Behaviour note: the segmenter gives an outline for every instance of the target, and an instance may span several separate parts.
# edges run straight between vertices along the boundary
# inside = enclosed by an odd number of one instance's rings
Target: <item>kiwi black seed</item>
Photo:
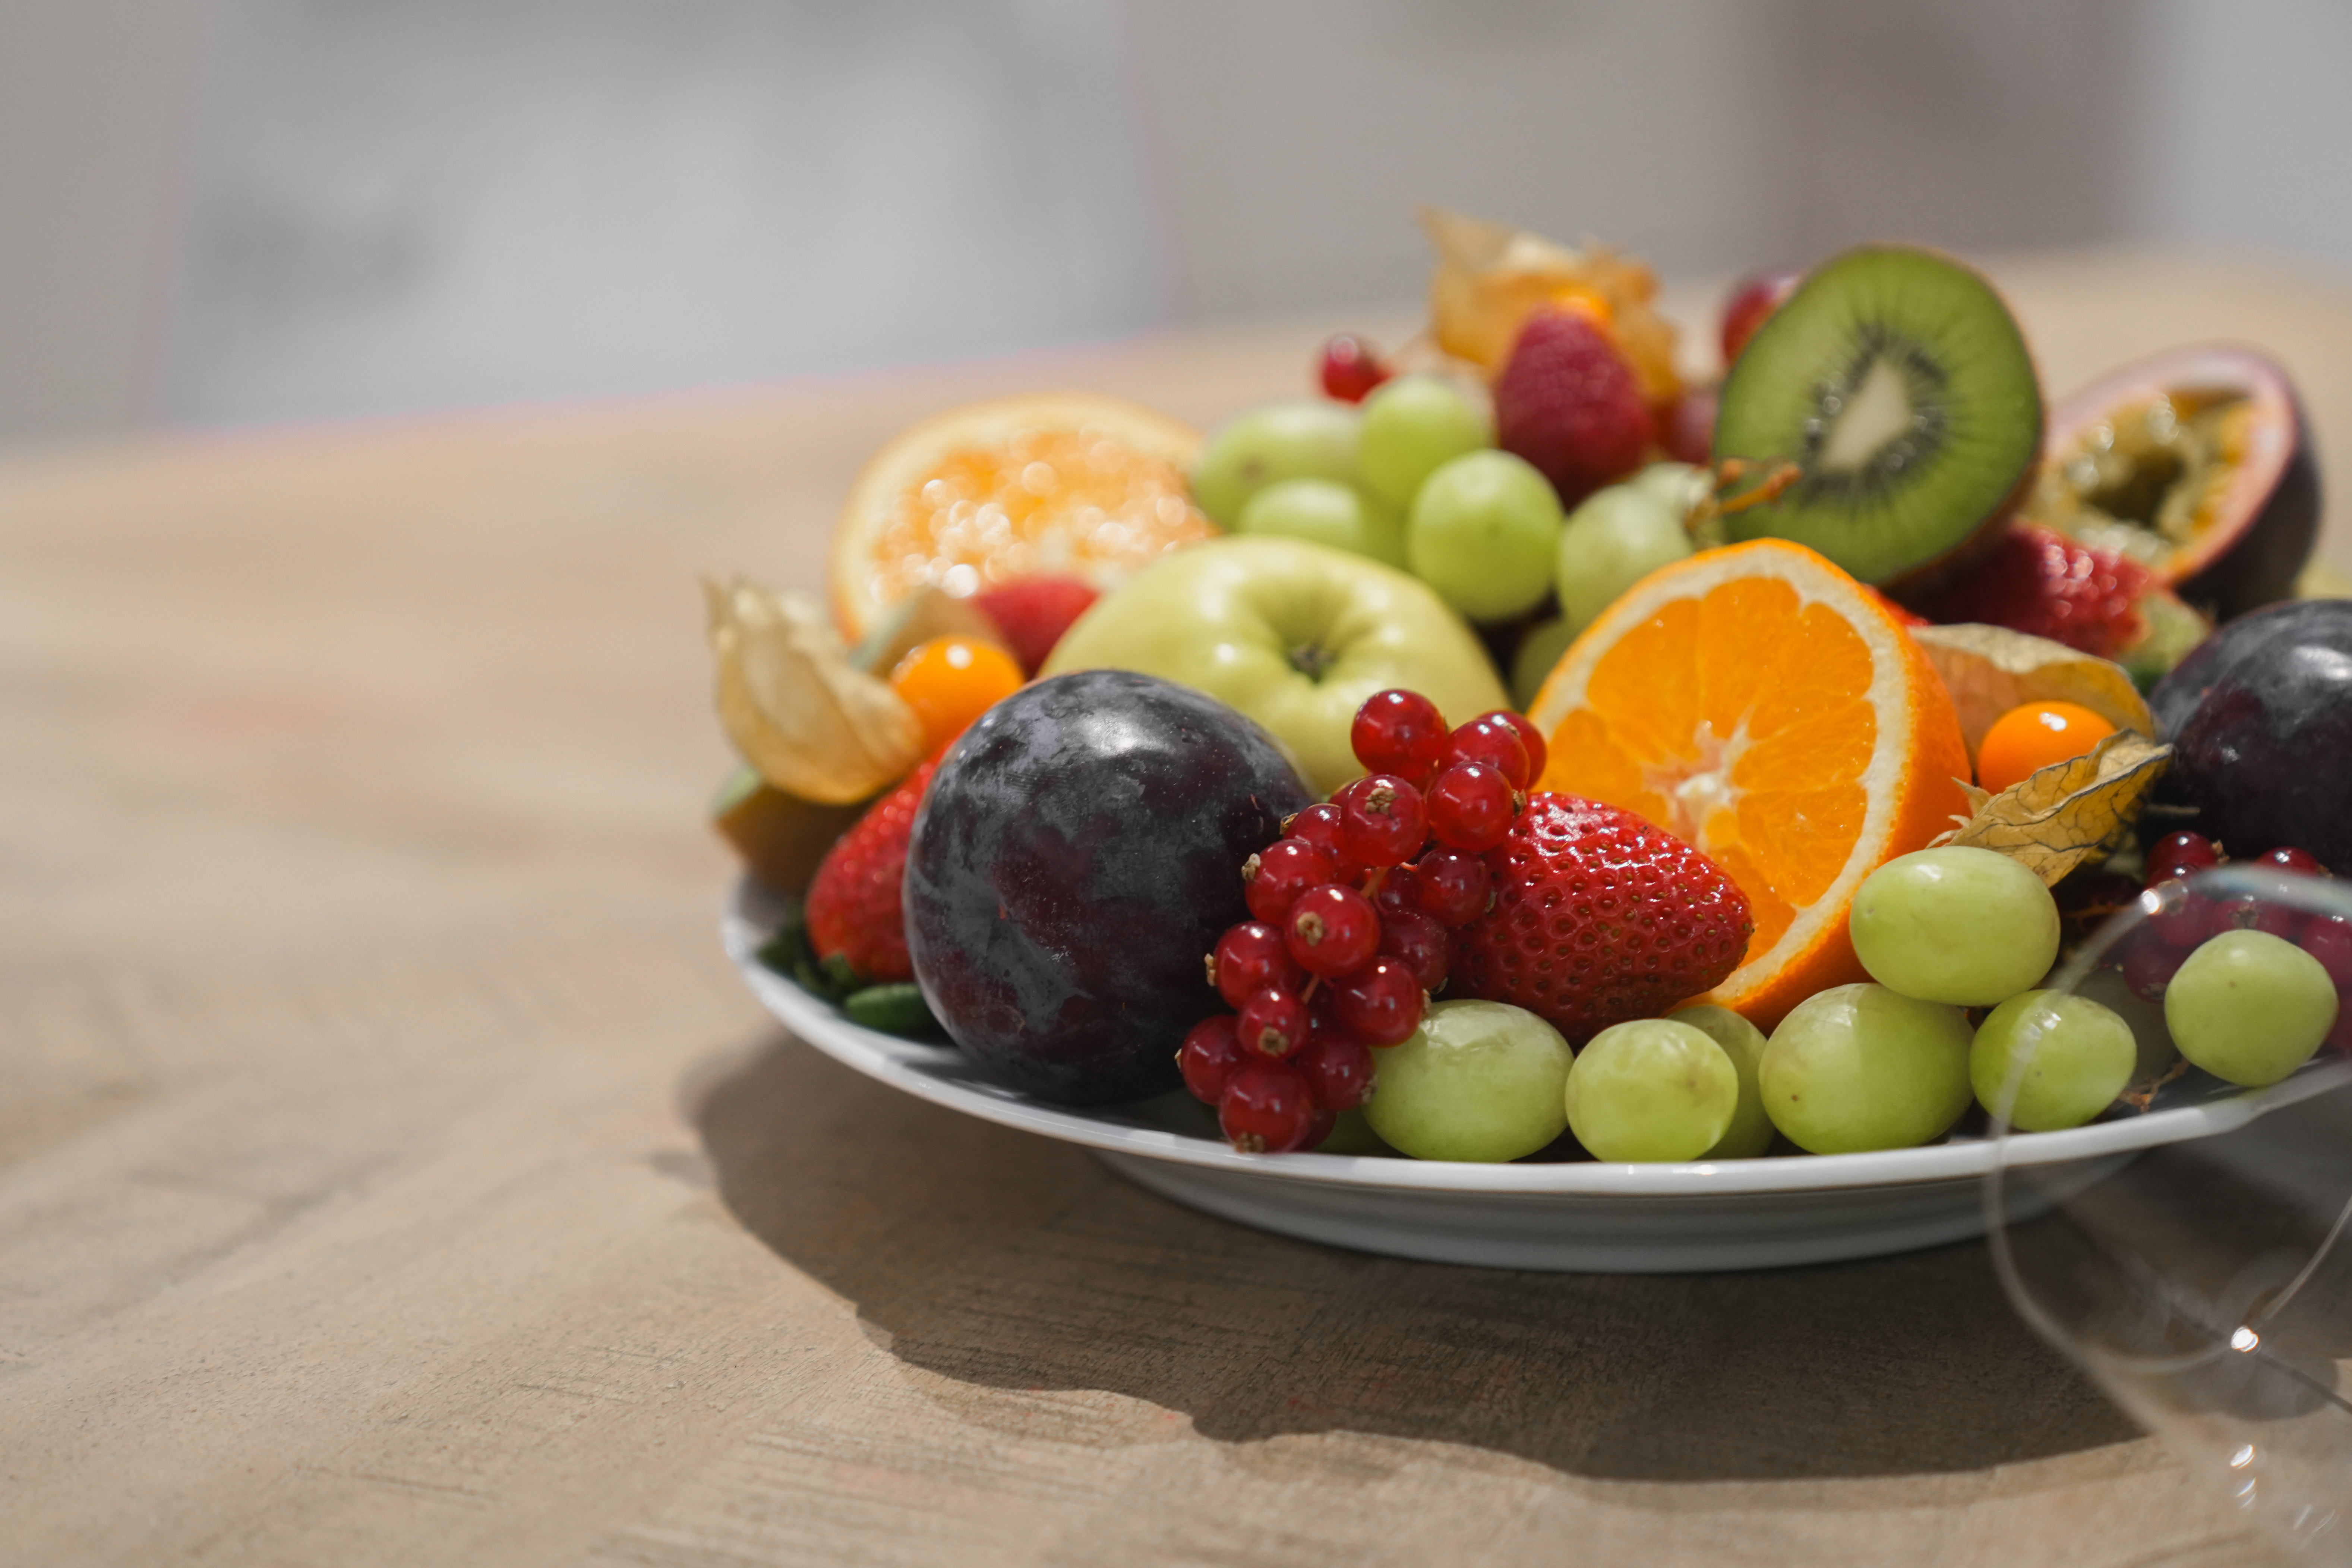
[[[2001,299],[1979,275],[1946,257],[1916,248],[1883,247],[1853,250],[1817,268],[1751,338],[1724,381],[1714,441],[1716,458],[1792,461],[1802,476],[1776,500],[1733,514],[1727,521],[1735,537],[1780,536],[1811,547],[1864,582],[1896,585],[1953,552],[2006,511],[2036,463],[2042,437],[2043,408],[2035,372],[2019,327]]]

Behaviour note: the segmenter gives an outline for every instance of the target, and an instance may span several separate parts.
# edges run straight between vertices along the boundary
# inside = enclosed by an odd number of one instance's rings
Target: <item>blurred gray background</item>
[[[1412,310],[1428,267],[1412,205],[1432,199],[1571,239],[1604,237],[1696,289],[1766,262],[1803,263],[1861,237],[1920,238],[1985,258],[2032,248],[2152,246],[2223,250],[2352,280],[2350,6],[2342,0],[1973,0],[1965,5],[1832,0],[7,0],[0,7],[0,444],[50,442],[163,425],[213,426],[667,391],[987,355],[1288,312]]]

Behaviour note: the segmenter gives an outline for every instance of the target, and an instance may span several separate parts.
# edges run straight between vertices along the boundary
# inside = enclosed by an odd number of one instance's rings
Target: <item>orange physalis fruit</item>
[[[1888,859],[1922,847],[1967,815],[1968,757],[1951,698],[1918,647],[1880,597],[1815,552],[1782,540],[1767,539],[1704,552],[1650,574],[1616,601],[1570,646],[1528,715],[1549,736],[1550,757],[1538,787],[1587,796],[1641,814],[1706,853],[1748,896],[1757,925],[1743,963],[1707,998],[1769,1029],[1800,1000],[1831,985],[1866,979],[1847,935],[1848,908],[1864,877]]]
[[[2080,704],[2057,700],[2025,703],[2006,712],[1989,729],[1979,747],[1977,776],[1981,788],[1997,795],[2044,768],[2084,754],[2117,728],[2105,717]]]
[[[971,637],[952,637],[932,639],[908,651],[888,677],[891,688],[912,707],[923,724],[925,751],[931,753],[956,737],[985,710],[1018,689],[1025,679],[1019,664],[1009,653],[991,643]]]
[[[890,606],[928,583],[959,598],[1036,574],[1076,576],[1103,591],[1168,551],[1208,538],[1217,530],[1192,503],[1186,475],[1200,446],[1200,435],[1185,425],[1124,400],[1084,393],[1010,397],[951,409],[904,431],[866,463],[836,525],[830,566],[833,610],[845,637],[858,642]]]

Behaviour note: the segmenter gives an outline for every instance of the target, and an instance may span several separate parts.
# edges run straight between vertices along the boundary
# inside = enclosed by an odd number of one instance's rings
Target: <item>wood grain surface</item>
[[[733,570],[814,588],[835,505],[862,456],[909,418],[971,395],[1061,384],[1122,392],[1202,422],[1297,385],[1321,322],[645,405],[144,442],[0,462],[0,1561],[28,1563],[1628,1563],[2221,1564],[2263,1561],[2258,1544],[2012,1317],[1977,1245],[1847,1266],[1689,1279],[1552,1277],[1400,1263],[1265,1237],[1177,1208],[1122,1184],[1076,1150],[964,1120],[865,1081],[781,1034],[734,980],[714,934],[730,865],[701,817],[727,759],[710,718],[696,575]],[[2216,334],[2268,343],[2296,370],[2330,456],[2352,438],[2352,295],[2219,263],[2113,256],[2022,259],[2002,269],[2057,390],[2137,350]]]

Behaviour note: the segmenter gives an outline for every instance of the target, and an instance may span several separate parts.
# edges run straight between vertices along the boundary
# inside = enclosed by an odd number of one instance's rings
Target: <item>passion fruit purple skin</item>
[[[2160,395],[2211,389],[2244,395],[2252,405],[2249,440],[2230,485],[2214,508],[2216,520],[2202,538],[2176,549],[2170,561],[2157,567],[2158,579],[2201,613],[2224,621],[2291,596],[2315,544],[2321,520],[2321,482],[2308,426],[2290,380],[2277,363],[2257,351],[2235,345],[2213,344],[2174,349],[2132,363],[2076,393],[2055,409],[2045,450],[2051,462],[2062,461],[2097,424]]]
[[[2352,871],[2352,601],[2312,600],[2273,605],[2230,622],[2197,647],[2151,693],[2150,706],[2161,735],[2177,749],[2158,793],[2158,803],[2189,808],[2194,816],[2164,817],[2164,827],[2189,826],[2220,843],[2233,860],[2246,860],[2282,845],[2303,847],[2331,870]]]
[[[996,1079],[1044,1100],[1077,1106],[1137,1099],[1177,1088],[1176,1053],[1189,1028],[1223,1005],[1204,978],[1204,959],[1227,928],[1249,918],[1239,869],[1248,856],[1279,837],[1281,821],[1315,799],[1271,735],[1235,710],[1189,689],[1135,672],[1096,669],[1038,680],[990,709],[959,740],[936,773],[912,830],[903,891],[910,959],[927,1004],[952,1039]]]

